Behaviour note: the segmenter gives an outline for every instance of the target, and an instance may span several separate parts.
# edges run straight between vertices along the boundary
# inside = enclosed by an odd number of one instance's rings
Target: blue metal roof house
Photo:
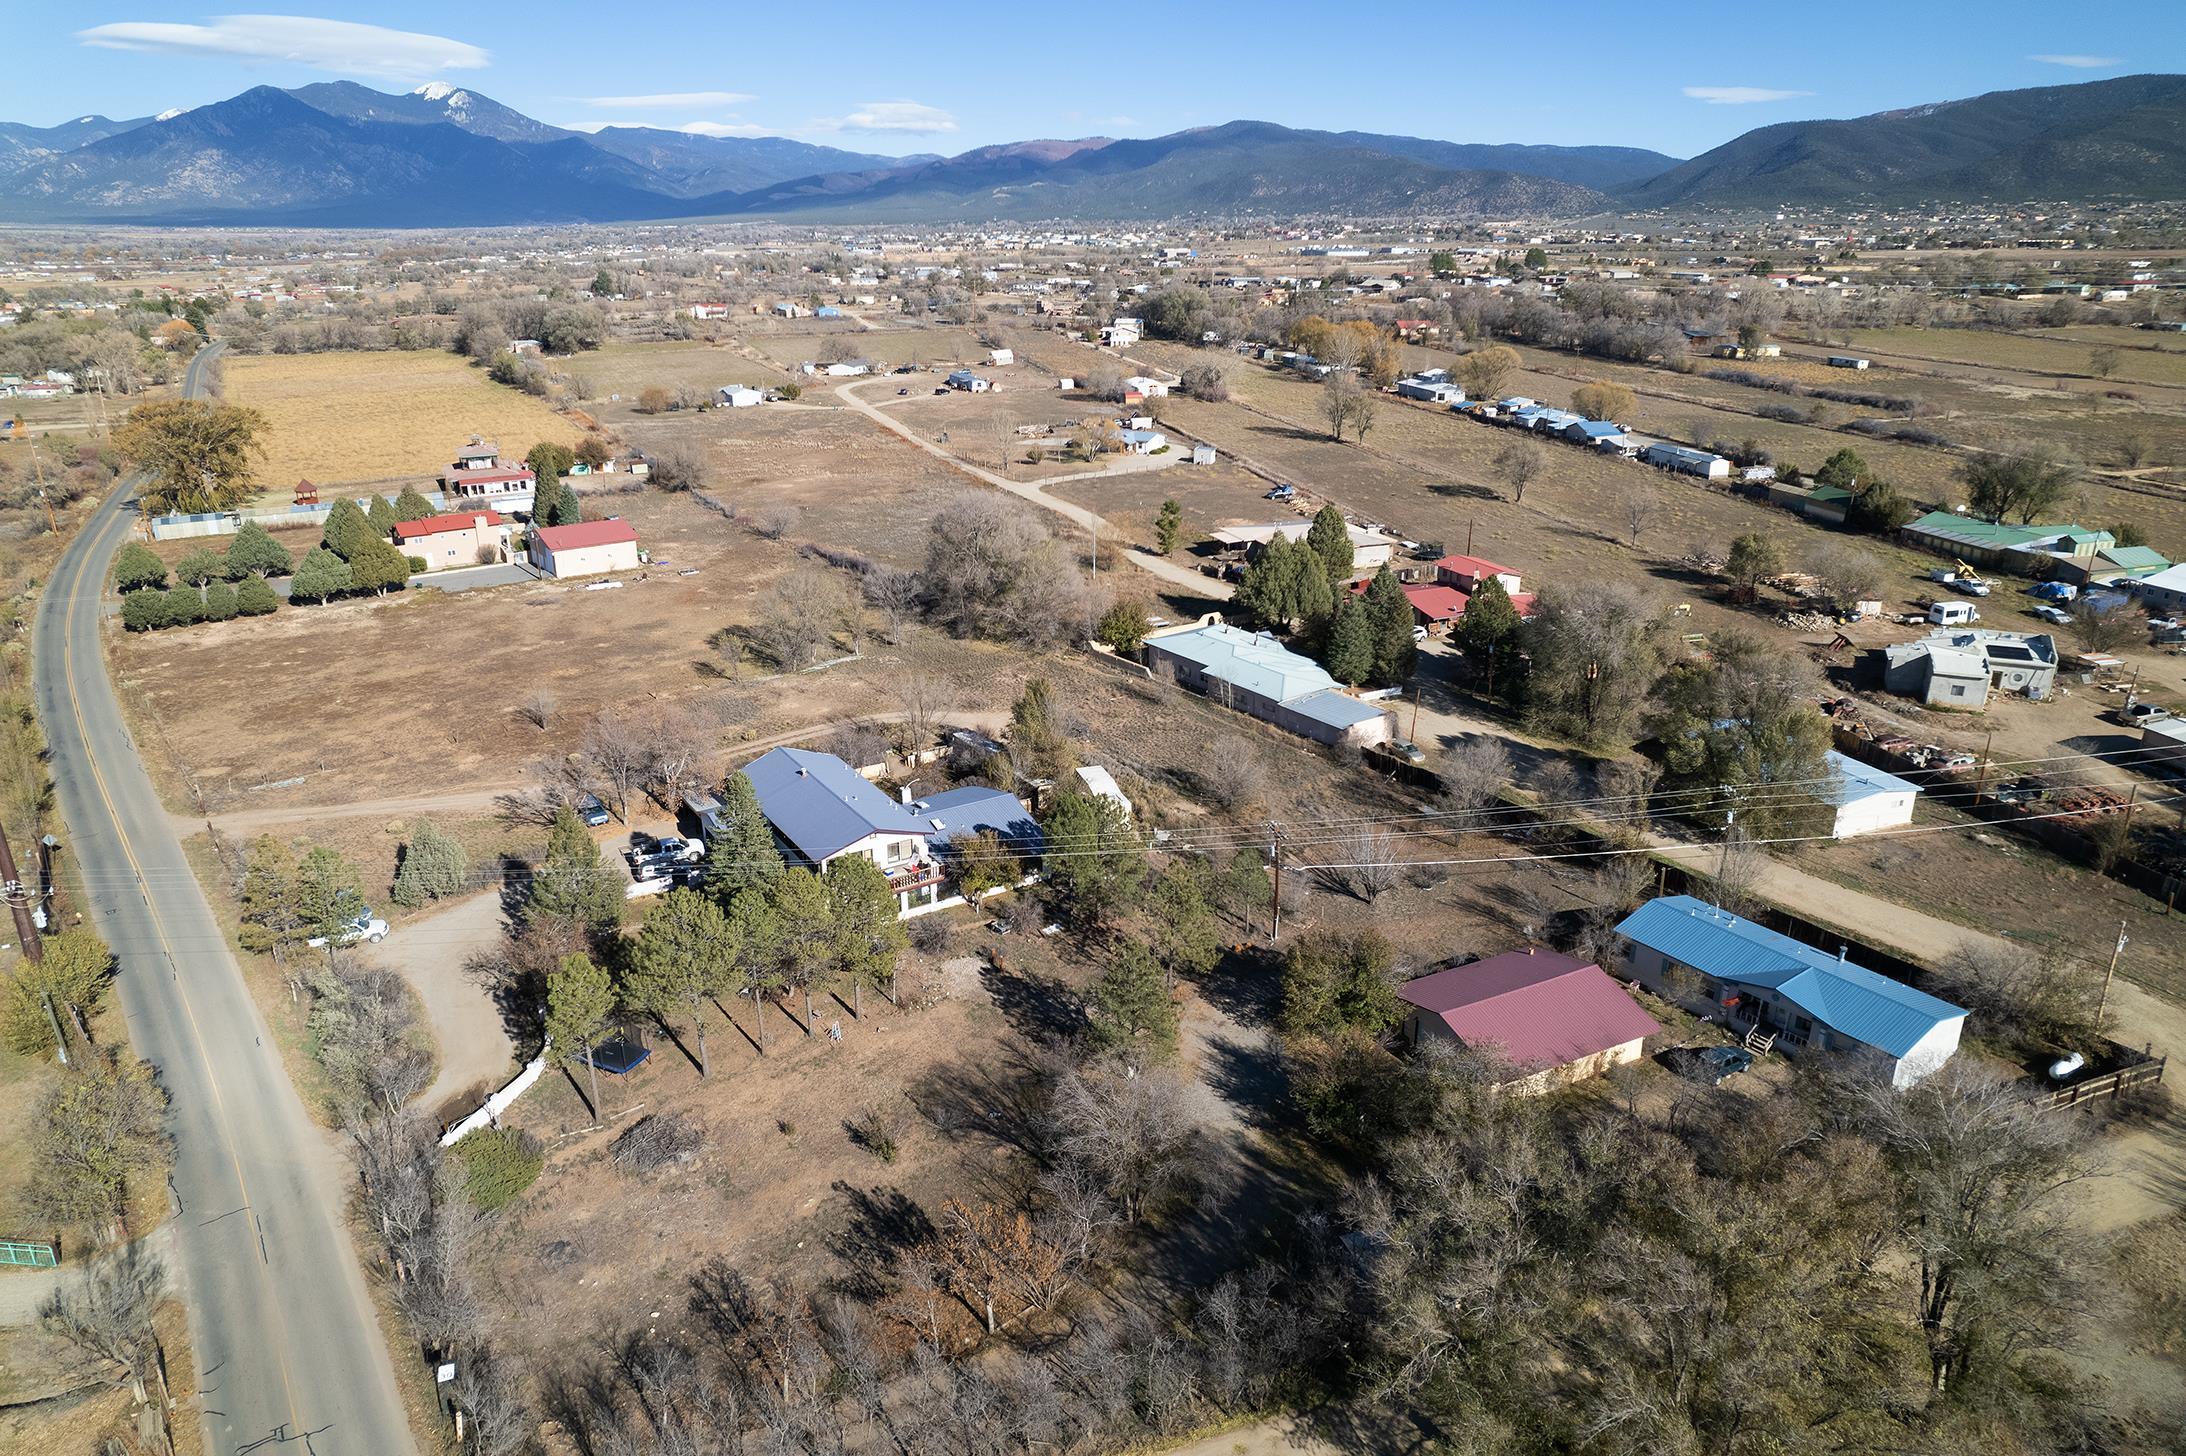
[[[1388,741],[1393,735],[1394,718],[1388,711],[1348,695],[1319,664],[1286,648],[1270,634],[1250,632],[1219,621],[1157,634],[1146,639],[1142,653],[1148,670],[1233,708],[1298,735],[1329,745],[1347,744],[1362,748]]]
[[[1957,1050],[1966,1010],[1848,961],[1841,953],[1834,957],[1687,895],[1659,897],[1633,911],[1616,929],[1624,943],[1623,972],[1650,990],[1706,1014],[1723,1016],[1733,1029],[1775,1033],[1778,1046],[1791,1053],[1809,1050],[1849,1053],[1881,1066],[1895,1087],[1910,1087],[1940,1068]]]
[[[934,846],[946,857],[952,842],[984,832],[993,832],[1005,850],[1026,862],[1038,859],[1045,844],[1038,824],[1022,801],[1005,791],[985,786],[970,786],[948,790],[914,802],[907,808],[928,826]]]
[[[846,854],[863,855],[879,867],[897,893],[900,914],[908,915],[935,905],[942,875],[927,851],[933,831],[928,821],[884,793],[836,756],[791,748],[774,748],[743,767],[787,863],[819,871]]]

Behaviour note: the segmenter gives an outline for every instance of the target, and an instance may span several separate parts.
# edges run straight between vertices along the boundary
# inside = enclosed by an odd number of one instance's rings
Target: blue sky
[[[1184,3],[1135,9],[961,3],[941,9],[841,1],[770,6],[675,0],[618,6],[548,0],[385,0],[243,16],[192,4],[82,0],[71,6],[12,6],[0,119],[48,125],[89,112],[124,117],[217,101],[249,86],[347,78],[395,91],[433,80],[466,86],[556,125],[636,123],[725,134],[778,134],[871,152],[951,151],[1034,136],[1153,135],[1238,118],[1478,141],[1637,145],[1689,156],[1767,122],[1868,112],[2003,89],[2186,68],[2186,5],[2092,1],[2068,8],[1995,0],[1974,10],[1934,0],[1850,1],[1792,12],[1732,3],[1566,3],[1541,12],[1416,4]]]

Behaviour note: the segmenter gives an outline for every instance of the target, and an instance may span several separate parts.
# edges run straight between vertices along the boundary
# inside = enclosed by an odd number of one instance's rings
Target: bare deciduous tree
[[[1636,551],[1643,533],[1653,517],[1656,506],[1656,496],[1651,486],[1641,483],[1626,485],[1618,498],[1629,547]]]
[[[588,726],[578,746],[579,756],[618,819],[628,822],[630,797],[645,779],[649,741],[643,727],[631,716],[610,712],[597,715]]]
[[[159,1369],[154,1315],[165,1290],[165,1267],[136,1244],[126,1244],[98,1258],[74,1283],[54,1288],[38,1306],[39,1323],[51,1335],[85,1355],[114,1368],[115,1383],[128,1386],[139,1405],[149,1400],[147,1382]]]
[[[1493,461],[1498,478],[1512,488],[1514,501],[1522,502],[1525,489],[1547,466],[1546,456],[1538,443],[1528,439],[1513,439],[1500,450]]]
[[[521,709],[523,716],[541,730],[549,728],[556,704],[555,695],[543,689],[537,689],[526,696]]]
[[[897,568],[877,567],[865,573],[861,585],[865,602],[881,615],[883,635],[890,644],[897,644],[903,640],[907,626],[915,617],[919,607],[921,586],[917,573]]]
[[[1445,758],[1441,773],[1445,791],[1441,805],[1451,828],[1460,831],[1475,828],[1485,822],[1486,812],[1499,803],[1502,792],[1512,781],[1511,756],[1501,740],[1482,734],[1469,739]]]

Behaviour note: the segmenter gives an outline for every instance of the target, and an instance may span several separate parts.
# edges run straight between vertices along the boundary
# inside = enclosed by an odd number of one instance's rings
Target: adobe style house
[[[397,523],[393,533],[394,544],[405,554],[425,561],[428,572],[509,559],[510,521],[493,510],[474,510]]]
[[[638,569],[640,562],[636,531],[629,523],[618,519],[533,528],[525,539],[529,563],[549,577],[564,578]]]
[[[1645,1039],[1663,1030],[1601,967],[1568,955],[1528,948],[1429,973],[1398,987],[1397,995],[1411,1007],[1403,1024],[1414,1047],[1442,1038],[1500,1056],[1514,1073],[1504,1088],[1523,1094],[1541,1093],[1641,1058]]]
[[[882,870],[897,898],[899,916],[907,917],[933,907],[940,897],[943,872],[930,851],[932,823],[870,783],[836,756],[790,748],[773,748],[742,769],[750,783],[787,864],[819,871],[845,854],[866,857]]]
[[[537,483],[535,474],[527,464],[501,460],[497,446],[474,436],[437,483],[448,510],[485,509],[528,518],[535,505]]]
[[[1854,963],[1841,952],[1833,956],[1689,896],[1673,894],[1643,904],[1616,927],[1625,944],[1621,972],[1653,992],[1726,1023],[1736,1031],[1774,1035],[1777,1049],[1796,1055],[1807,1051],[1844,1053],[1877,1068],[1898,1088],[1913,1086],[1942,1066],[1956,1052],[1967,1014],[1964,1009]]]

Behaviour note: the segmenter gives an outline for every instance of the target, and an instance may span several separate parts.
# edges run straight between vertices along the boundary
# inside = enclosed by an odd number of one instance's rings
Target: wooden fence
[[[2046,1094],[2039,1104],[2044,1111],[2073,1106],[2083,1102],[2107,1097],[2114,1099],[2131,1087],[2160,1082],[2167,1062],[2167,1057],[2142,1061],[2107,1074]]]

